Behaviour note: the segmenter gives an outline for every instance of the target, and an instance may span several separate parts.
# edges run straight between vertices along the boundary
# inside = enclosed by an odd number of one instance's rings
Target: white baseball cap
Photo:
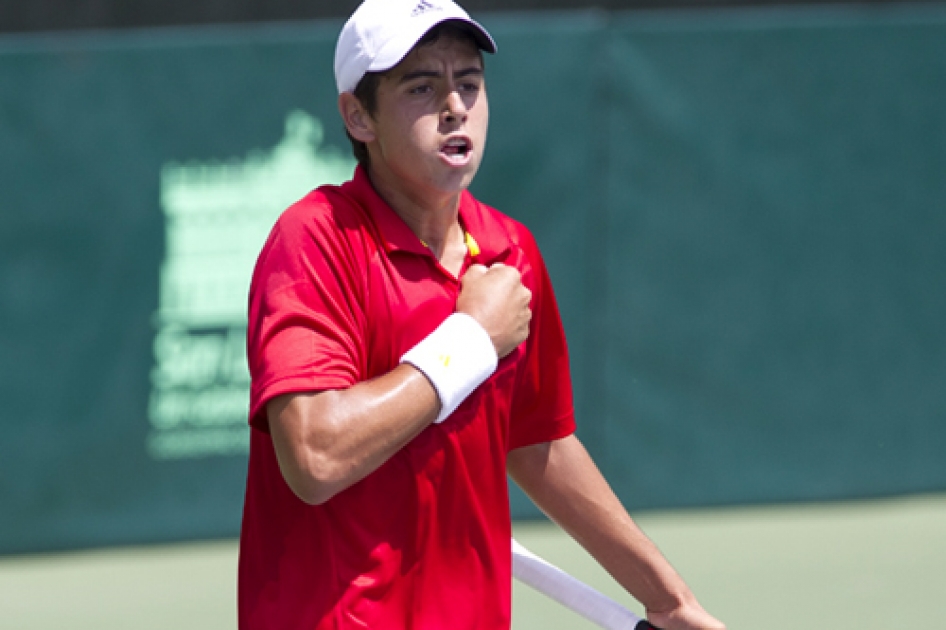
[[[445,21],[461,21],[473,27],[472,32],[480,48],[490,53],[496,52],[496,44],[486,30],[469,16],[467,12],[451,0],[365,0],[356,10],[343,27],[336,46],[334,67],[338,93],[351,92],[366,73],[385,71],[396,66],[431,28]]]

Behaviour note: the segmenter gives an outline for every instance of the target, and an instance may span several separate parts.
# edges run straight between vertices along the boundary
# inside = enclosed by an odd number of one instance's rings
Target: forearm
[[[656,547],[635,524],[598,470],[577,438],[573,437],[519,449],[509,454],[509,471],[511,476],[547,515],[574,538],[630,593],[652,611],[660,612],[673,610],[693,597],[686,585]]]
[[[428,379],[414,367],[403,363],[390,372],[375,379],[357,384],[348,389],[289,395],[273,399],[267,407],[270,428],[281,470],[288,484],[303,501],[315,504],[323,502],[362,479],[378,468],[422,431],[434,420],[440,408],[440,400]]]

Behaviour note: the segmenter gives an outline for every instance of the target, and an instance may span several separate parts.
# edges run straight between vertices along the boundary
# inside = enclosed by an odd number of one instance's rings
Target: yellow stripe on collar
[[[477,242],[469,232],[464,231],[464,238],[465,244],[469,251],[470,255],[474,257],[480,254],[481,251]],[[429,249],[429,245],[421,239],[419,239],[423,246]]]
[[[475,257],[479,255],[481,251],[478,244],[470,233],[465,231],[465,243],[471,256]]]

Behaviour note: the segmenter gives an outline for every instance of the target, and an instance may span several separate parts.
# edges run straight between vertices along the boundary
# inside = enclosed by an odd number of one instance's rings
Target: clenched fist
[[[500,358],[507,355],[527,338],[532,314],[530,309],[531,291],[523,285],[519,271],[515,268],[502,264],[496,264],[488,268],[482,265],[471,265],[461,280],[461,288],[457,303],[457,310],[474,318],[488,333]]]

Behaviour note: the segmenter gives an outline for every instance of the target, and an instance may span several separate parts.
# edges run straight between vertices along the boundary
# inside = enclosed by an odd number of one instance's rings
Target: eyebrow
[[[442,73],[431,70],[418,70],[404,74],[400,78],[398,83],[404,83],[421,78],[440,78]],[[470,76],[482,76],[484,72],[483,68],[475,66],[474,65],[454,73],[454,78],[460,79]]]

